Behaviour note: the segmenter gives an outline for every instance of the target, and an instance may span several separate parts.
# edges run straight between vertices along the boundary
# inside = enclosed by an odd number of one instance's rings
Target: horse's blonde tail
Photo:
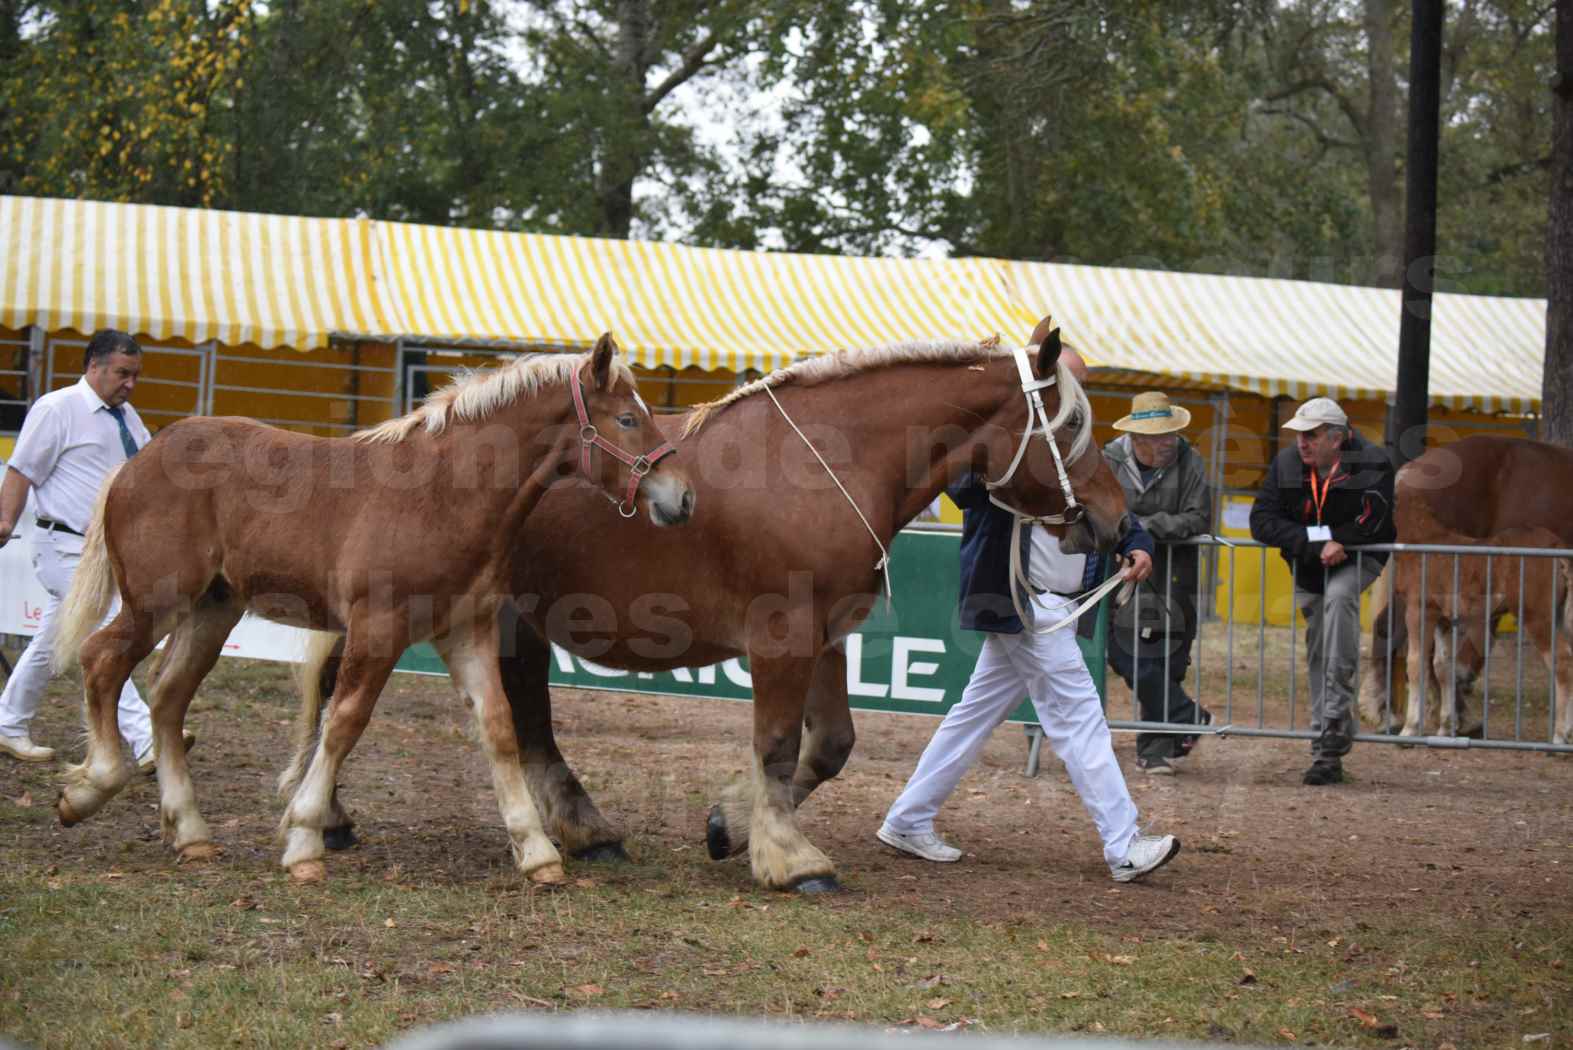
[[[342,643],[343,635],[335,632],[310,631],[301,661],[297,666],[297,685],[301,700],[293,737],[294,751],[291,761],[279,777],[278,788],[280,795],[287,799],[294,794],[310,761],[325,700],[322,679],[323,671]]]
[[[53,645],[52,666],[56,673],[67,671],[78,663],[80,649],[87,636],[103,621],[112,605],[118,588],[105,538],[105,511],[109,493],[122,465],[110,470],[99,491],[85,539],[81,558],[68,594],[62,606],[58,631]]]

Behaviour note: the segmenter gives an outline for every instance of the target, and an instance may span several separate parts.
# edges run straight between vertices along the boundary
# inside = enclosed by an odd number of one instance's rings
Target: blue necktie
[[[122,446],[128,459],[134,456],[138,452],[138,447],[126,424],[122,406],[106,406],[107,410],[115,419],[118,424]]]

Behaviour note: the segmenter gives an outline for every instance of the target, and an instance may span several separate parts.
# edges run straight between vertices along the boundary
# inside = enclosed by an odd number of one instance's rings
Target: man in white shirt
[[[152,438],[129,401],[143,366],[140,345],[125,332],[107,329],[93,335],[84,353],[84,375],[75,385],[43,395],[29,410],[0,484],[0,547],[11,541],[31,490],[36,516],[31,543],[33,568],[48,595],[39,627],[0,694],[0,751],[22,761],[43,762],[54,757],[54,749],[33,743],[28,729],[49,679],[57,612],[76,570],[98,492],[106,476]],[[119,725],[141,769],[152,764],[153,746],[149,710],[129,679],[119,699]]]

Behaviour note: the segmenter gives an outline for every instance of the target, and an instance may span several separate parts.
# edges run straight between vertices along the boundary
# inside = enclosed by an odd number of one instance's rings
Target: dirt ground
[[[1154,934],[1269,937],[1275,928],[1354,932],[1369,917],[1409,913],[1421,920],[1488,927],[1566,918],[1573,886],[1573,761],[1536,754],[1358,745],[1346,764],[1353,781],[1320,789],[1299,784],[1309,754],[1304,743],[1244,738],[1204,739],[1180,776],[1154,779],[1134,769],[1132,736],[1117,734],[1117,749],[1147,830],[1176,833],[1185,849],[1158,881],[1164,883],[1166,907],[1144,909],[1141,925]],[[1129,923],[1130,898],[1112,893],[1091,824],[1058,762],[1047,754],[1037,779],[1023,777],[1027,742],[1021,726],[1001,726],[940,817],[940,833],[967,853],[958,865],[927,865],[878,844],[873,834],[935,726],[934,719],[860,712],[857,746],[845,771],[804,805],[804,832],[834,859],[850,894],[884,896],[979,921],[1033,917],[1113,929]],[[471,883],[512,869],[485,764],[466,732],[467,717],[443,679],[397,675],[341,781],[363,845],[329,858],[332,867],[397,867]],[[702,848],[706,809],[722,783],[745,768],[752,710],[748,704],[564,690],[555,694],[560,746],[606,814],[626,832],[635,858]],[[281,809],[271,786],[286,757],[291,701],[285,668],[228,660],[194,708],[190,723],[201,736],[193,761],[200,803],[231,864],[276,865],[273,831]],[[156,786],[140,778],[103,815],[74,830],[50,821],[6,829],[4,847],[12,862],[167,871],[173,860],[159,844]],[[34,727],[34,738],[73,751],[79,734],[73,686],[58,682]],[[0,760],[0,795],[51,807],[60,765],[25,766]],[[732,861],[738,891],[750,888],[746,862]]]

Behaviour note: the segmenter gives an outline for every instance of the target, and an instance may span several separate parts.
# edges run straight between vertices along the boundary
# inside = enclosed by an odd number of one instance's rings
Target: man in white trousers
[[[32,567],[48,595],[38,630],[19,659],[0,696],[0,752],[25,762],[49,762],[55,751],[32,742],[28,728],[51,676],[52,643],[59,609],[78,565],[97,494],[106,476],[152,438],[129,401],[142,369],[142,348],[129,334],[107,328],[93,335],[84,353],[84,375],[75,385],[43,395],[29,410],[0,484],[0,547],[10,542],[31,490],[37,515],[31,541]],[[153,765],[153,740],[148,708],[128,678],[119,701],[119,727],[143,772]]]
[[[1016,616],[1010,594],[1011,514],[990,503],[981,479],[971,475],[949,491],[964,513],[961,553],[961,625],[988,635],[962,698],[949,710],[924,751],[912,776],[889,810],[877,836],[884,844],[933,862],[954,862],[963,855],[934,832],[934,819],[991,734],[1025,694],[1031,699],[1046,737],[1063,763],[1099,834],[1111,876],[1120,883],[1139,879],[1167,863],[1181,848],[1175,836],[1148,836],[1139,832],[1137,811],[1116,758],[1100,699],[1070,626],[1047,634],[1036,634]],[[1054,623],[1074,606],[1070,596],[1098,584],[1102,559],[1062,553],[1057,538],[1040,526],[1023,529],[1021,563],[1035,594],[1033,614],[1040,624]],[[1151,574],[1153,540],[1133,519],[1117,553],[1129,559],[1126,577],[1138,581]],[[1061,357],[1080,381],[1085,378],[1085,363],[1068,348]],[[1046,337],[1041,325],[1034,342]]]

